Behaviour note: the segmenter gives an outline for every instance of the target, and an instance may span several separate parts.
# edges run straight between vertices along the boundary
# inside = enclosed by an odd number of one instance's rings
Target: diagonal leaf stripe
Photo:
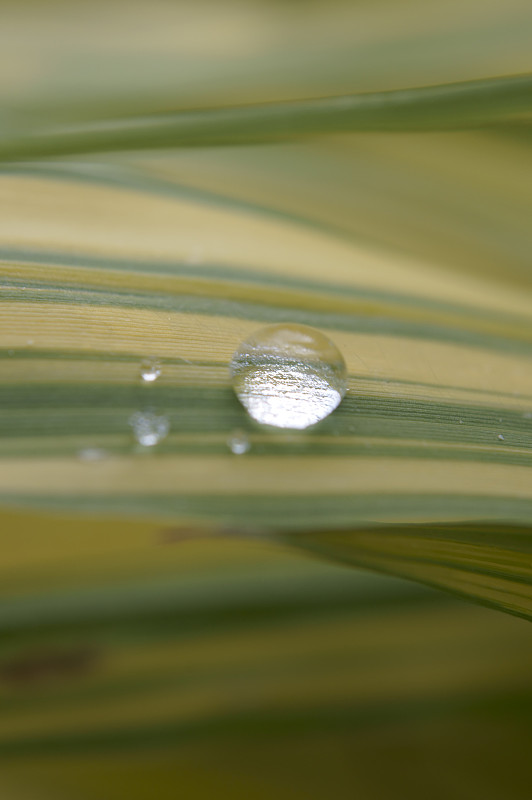
[[[21,135],[14,139],[0,139],[0,161],[20,161],[73,154],[178,147],[206,147],[267,142],[320,134],[359,131],[459,130],[528,119],[532,111],[532,75],[521,75],[399,90],[357,94],[318,99],[193,111],[186,111],[73,125]]]
[[[366,530],[312,532],[300,537],[292,537],[294,541],[307,547],[311,551],[343,562],[385,571],[422,581],[434,586],[450,588],[459,595],[478,597],[485,604],[496,607],[502,606],[513,613],[528,618],[532,618],[532,529],[509,525],[504,527],[487,524],[470,524],[438,526],[417,525],[409,526],[398,525],[391,529],[374,528]]]

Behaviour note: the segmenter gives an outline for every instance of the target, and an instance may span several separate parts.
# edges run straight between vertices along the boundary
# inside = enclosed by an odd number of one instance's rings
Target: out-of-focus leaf
[[[207,108],[450,83],[530,72],[532,9],[526,0],[452,0],[442,7],[419,0],[379,0],[375,2],[334,0],[327,4],[312,2],[285,3],[199,0],[192,6],[162,0],[130,2],[126,10],[121,0],[71,4],[57,0],[43,0],[21,4],[4,1],[0,39],[0,101],[6,124],[20,133],[42,123],[85,121],[169,110]]]
[[[16,514],[4,518],[6,564],[2,576],[0,675],[0,786],[10,796],[103,798],[146,797],[152,784],[164,799],[179,787],[193,787],[195,797],[207,797],[216,780],[222,796],[322,798],[326,785],[345,798],[355,782],[381,797],[392,791],[400,799],[419,794],[418,782],[433,781],[434,759],[445,759],[441,798],[456,782],[472,783],[478,793],[495,800],[504,787],[508,797],[521,799],[528,769],[525,744],[521,740],[530,706],[530,636],[522,621],[463,604],[411,584],[302,559],[265,542],[189,537],[186,532],[138,523],[103,523],[100,529],[89,520]],[[402,758],[427,770],[405,770],[397,754],[397,741],[402,742]],[[19,596],[7,582],[8,566],[19,575]]]
[[[326,530],[288,537],[288,541],[304,546],[319,555],[331,557],[340,561],[396,574],[448,589],[460,595],[476,597],[488,605],[499,607],[528,618],[532,618],[532,529],[509,525],[496,527],[486,522],[469,525],[450,524],[443,526],[411,525],[348,531]]]
[[[127,118],[34,132],[28,136],[20,135],[0,142],[0,161],[16,161],[84,153],[179,147],[207,147],[277,141],[320,134],[365,131],[457,130],[529,119],[532,112],[532,75],[524,75],[438,86],[280,103],[151,115],[144,118]]]

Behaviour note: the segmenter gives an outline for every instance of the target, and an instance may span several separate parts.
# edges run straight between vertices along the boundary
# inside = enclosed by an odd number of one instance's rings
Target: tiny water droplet
[[[347,374],[344,360],[338,349],[324,334],[307,326],[295,324],[277,324],[262,328],[247,338],[234,353],[230,366],[233,388],[238,398],[253,419],[260,423],[282,428],[303,429],[315,424],[329,415],[341,402],[347,387]]]
[[[94,462],[104,460],[107,456],[106,451],[100,448],[84,448],[78,452],[78,457],[81,461],[90,462]]]
[[[164,416],[155,414],[154,412],[148,411],[144,412],[137,412],[131,416],[129,422],[133,429],[134,435],[139,444],[145,447],[150,447],[156,445],[167,436],[170,427],[168,419]]]
[[[158,377],[160,377],[162,370],[160,363],[154,359],[145,359],[141,364],[141,376],[142,380],[146,383],[151,383],[157,380]]]
[[[251,444],[245,432],[236,429],[230,436],[227,441],[229,447],[233,454],[240,455],[247,453],[251,449]]]
[[[505,438],[503,434],[498,434],[498,440],[503,441],[505,440]]]

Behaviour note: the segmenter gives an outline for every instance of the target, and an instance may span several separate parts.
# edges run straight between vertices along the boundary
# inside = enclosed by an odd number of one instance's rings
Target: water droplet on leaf
[[[155,381],[161,375],[162,369],[160,364],[157,360],[153,359],[147,359],[142,362],[141,367],[141,376],[142,380],[146,383],[150,383]]]
[[[247,435],[242,431],[238,430],[233,432],[227,441],[229,447],[233,454],[240,455],[247,453],[250,449],[251,445]]]
[[[91,462],[100,461],[106,458],[107,454],[106,451],[100,448],[84,448],[78,452],[78,458],[83,461],[87,462]]]
[[[246,339],[233,355],[230,367],[233,387],[237,396],[252,418],[260,423],[282,428],[303,429],[315,424],[329,415],[341,402],[347,387],[347,374],[344,359],[336,346],[324,334],[307,326],[292,324],[278,324],[262,328]]]
[[[137,412],[131,416],[129,422],[133,429],[134,435],[139,444],[145,447],[150,447],[157,444],[166,437],[169,431],[169,420],[164,416],[155,414],[154,412],[148,411],[144,412]]]

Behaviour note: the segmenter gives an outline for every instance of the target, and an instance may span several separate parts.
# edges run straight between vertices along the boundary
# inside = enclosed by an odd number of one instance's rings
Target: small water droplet
[[[157,380],[158,377],[160,377],[162,370],[160,363],[154,359],[145,359],[141,364],[141,376],[142,380],[146,383],[151,383]]]
[[[106,451],[100,448],[84,448],[78,452],[78,458],[83,461],[87,462],[91,462],[100,461],[107,457]]]
[[[229,447],[233,454],[237,455],[241,455],[246,453],[250,450],[251,444],[245,432],[236,429],[230,436],[227,441]]]
[[[323,334],[307,326],[292,324],[278,324],[262,328],[246,339],[233,355],[230,367],[233,387],[237,396],[252,418],[260,423],[282,428],[303,429],[315,424],[329,415],[341,402],[347,387],[347,376],[345,362],[337,347]]]
[[[498,434],[498,440],[503,441],[505,440],[505,438],[503,434]]]
[[[149,410],[144,412],[137,412],[131,416],[129,422],[133,429],[134,435],[139,444],[145,447],[150,447],[156,445],[167,436],[170,427],[168,419],[164,416],[155,414]]]

